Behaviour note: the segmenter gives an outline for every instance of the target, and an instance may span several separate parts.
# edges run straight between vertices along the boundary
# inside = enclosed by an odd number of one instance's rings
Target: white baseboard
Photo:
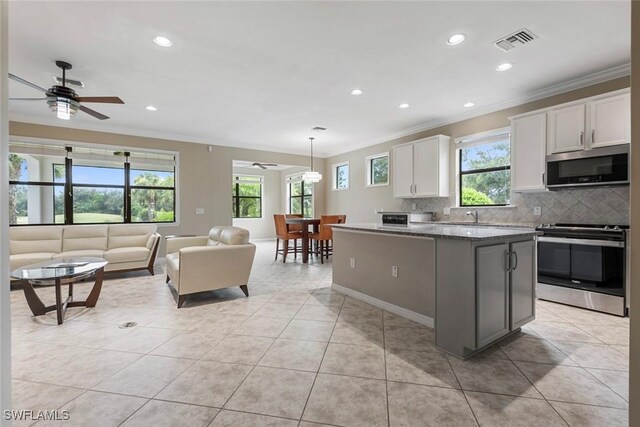
[[[351,289],[334,283],[332,283],[332,289],[338,292],[362,301],[395,314],[423,325],[432,328],[434,327],[434,319],[432,318],[412,311],[395,305],[368,295]]]

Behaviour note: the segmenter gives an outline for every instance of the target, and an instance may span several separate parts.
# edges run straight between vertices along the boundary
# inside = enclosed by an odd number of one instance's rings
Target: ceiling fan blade
[[[278,165],[279,164],[271,163],[261,163],[262,165],[272,167],[277,167]]]
[[[103,103],[120,104],[124,104],[124,102],[118,97],[81,97],[77,98],[78,103],[79,102],[96,103]]]
[[[266,167],[262,164],[257,164],[255,165],[264,170],[265,170],[268,168]]]
[[[47,100],[46,96],[42,98],[9,98],[10,101],[40,101]]]
[[[79,106],[79,110],[84,112],[98,119],[103,120],[109,119],[109,117],[96,111],[91,109],[84,106]]]
[[[46,93],[48,89],[45,89],[39,86],[21,78],[13,74],[9,73],[9,78],[13,80],[31,87],[35,89]]]

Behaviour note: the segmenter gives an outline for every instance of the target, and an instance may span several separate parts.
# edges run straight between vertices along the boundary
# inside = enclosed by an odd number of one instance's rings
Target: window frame
[[[52,207],[53,213],[53,222],[45,222],[34,224],[10,224],[11,227],[85,225],[136,224],[179,225],[179,200],[178,187],[179,165],[179,153],[160,149],[156,150],[136,147],[110,146],[77,142],[54,141],[37,138],[18,138],[10,137],[10,144],[29,144],[35,146],[39,144],[45,146],[58,146],[67,149],[67,155],[64,159],[65,173],[65,179],[63,183],[55,182],[55,166],[63,164],[56,162],[52,163],[53,182],[31,181],[9,181],[9,185],[27,185],[50,186],[54,189],[54,199]],[[123,160],[124,180],[123,184],[109,184],[73,183],[73,158],[71,154],[76,147],[81,148],[91,148],[104,151],[116,151],[167,155],[174,157],[173,174],[174,179],[173,186],[138,186],[130,184],[130,176],[131,164],[125,157]],[[73,222],[73,187],[80,188],[108,188],[123,189],[123,222]],[[168,190],[173,192],[173,221],[131,221],[131,189],[143,189]],[[64,187],[64,222],[55,223],[55,189],[59,187]],[[137,170],[155,171],[151,164],[148,169],[132,168]],[[91,167],[109,167],[107,166],[77,165]]]
[[[470,207],[480,208],[487,207],[485,208],[506,207],[511,205],[508,203],[476,205],[472,205],[462,204],[463,177],[466,175],[472,175],[482,173],[487,173],[507,170],[511,172],[512,155],[511,135],[510,128],[508,127],[471,135],[465,137],[459,138],[454,141],[460,146],[456,149],[457,159],[457,207],[464,208],[472,208]],[[465,171],[462,170],[462,150],[475,146],[497,142],[506,137],[509,142],[509,165],[489,168],[472,169]],[[509,182],[509,194],[511,194],[511,176]]]
[[[391,160],[389,151],[385,152],[367,156],[365,158],[366,172],[365,183],[365,187],[372,188],[386,186],[390,186],[391,174]],[[386,183],[381,183],[373,184],[373,173],[372,162],[375,160],[383,157],[387,157],[387,179]]]
[[[311,201],[311,216],[307,218],[313,218],[315,213],[315,195],[314,197],[315,190],[314,183],[310,182],[307,184],[310,184],[312,189],[311,194],[305,194],[304,190],[305,186],[305,181],[302,180],[302,173],[297,173],[299,174],[288,175],[285,180],[287,187],[287,214],[293,214],[291,207],[291,202],[293,198],[299,198],[300,200],[301,213],[304,217],[304,197],[310,197]],[[297,196],[292,196],[291,185],[299,182],[301,185],[301,195]]]
[[[232,211],[232,219],[263,219],[263,205],[264,187],[265,181],[264,176],[260,175],[238,174],[233,174],[232,177],[233,182],[232,207],[235,207],[235,216]],[[260,216],[250,217],[245,217],[237,216],[240,210],[240,199],[259,199],[260,211]],[[260,196],[240,196],[239,194],[240,184],[244,183],[237,178],[245,177],[260,178],[254,182],[243,182],[247,183],[260,184]]]
[[[343,162],[337,163],[332,165],[332,182],[333,180],[332,189],[334,191],[344,191],[350,189],[350,164],[348,160]],[[338,169],[347,166],[347,172],[346,187],[338,187]]]

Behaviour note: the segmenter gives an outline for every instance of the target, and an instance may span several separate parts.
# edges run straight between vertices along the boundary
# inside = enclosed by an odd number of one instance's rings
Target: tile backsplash
[[[621,187],[603,187],[584,189],[572,189],[531,193],[512,193],[511,206],[505,207],[478,207],[480,222],[493,222],[535,224],[548,224],[562,223],[628,225],[630,212],[629,201],[629,186]],[[408,199],[402,201],[402,210],[411,211],[412,203],[416,204],[414,211],[434,212],[436,220],[467,221],[472,219],[465,214],[472,208],[461,208],[455,207],[455,198],[429,198],[425,199]],[[534,215],[534,207],[541,207],[541,215]],[[445,215],[443,210],[447,207],[451,207],[450,215]]]

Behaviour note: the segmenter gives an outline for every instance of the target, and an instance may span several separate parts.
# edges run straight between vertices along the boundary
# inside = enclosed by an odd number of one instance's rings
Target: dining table
[[[286,217],[286,222],[287,226],[292,225],[300,225],[302,229],[301,237],[302,241],[302,257],[303,263],[308,263],[309,255],[309,227],[313,226],[314,233],[318,232],[321,219],[317,218]]]

